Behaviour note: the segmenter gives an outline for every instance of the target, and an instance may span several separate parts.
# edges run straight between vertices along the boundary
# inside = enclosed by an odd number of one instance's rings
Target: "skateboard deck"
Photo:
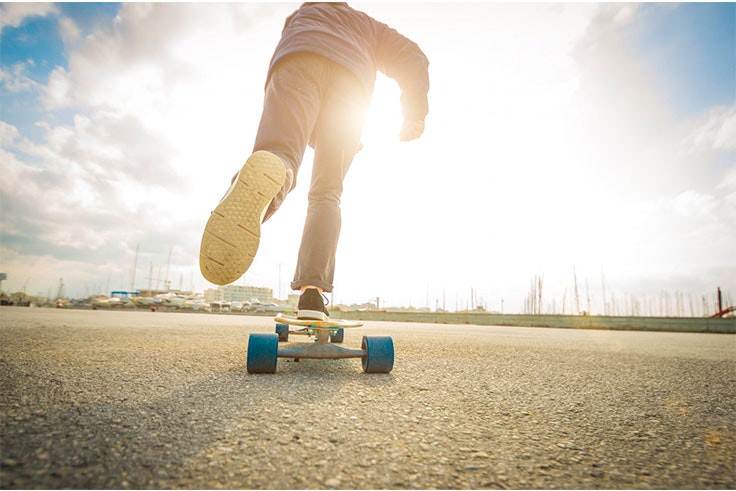
[[[277,323],[281,323],[296,326],[308,327],[314,329],[330,329],[353,328],[363,326],[363,322],[337,319],[330,319],[326,321],[306,319],[298,319],[293,316],[283,314],[279,314],[273,319]]]

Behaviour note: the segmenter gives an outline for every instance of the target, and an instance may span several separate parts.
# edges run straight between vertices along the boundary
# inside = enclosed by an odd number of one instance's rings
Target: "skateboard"
[[[308,359],[328,359],[361,358],[364,373],[388,373],[393,369],[394,349],[392,338],[388,336],[363,336],[361,349],[349,349],[339,346],[344,341],[344,329],[364,326],[362,322],[334,319],[325,321],[296,319],[296,317],[280,314],[273,319],[276,323],[275,333],[250,333],[247,351],[247,373],[276,373],[277,358]],[[289,341],[289,334],[310,336],[312,342],[291,348],[279,349],[278,343]]]

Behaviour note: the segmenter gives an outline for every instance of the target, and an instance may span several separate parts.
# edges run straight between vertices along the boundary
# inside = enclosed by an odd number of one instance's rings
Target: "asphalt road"
[[[276,375],[248,375],[245,369],[246,343],[250,332],[274,332],[270,318],[224,315],[2,308],[0,335],[1,488],[423,488],[734,488],[736,484],[736,335],[627,332],[377,323],[346,331],[344,347],[358,347],[363,334],[391,334],[396,348],[396,365],[390,374],[363,374],[359,360],[279,360]]]

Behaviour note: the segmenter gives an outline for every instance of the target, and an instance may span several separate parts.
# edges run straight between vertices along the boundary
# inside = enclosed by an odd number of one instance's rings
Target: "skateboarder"
[[[401,141],[410,141],[422,135],[428,109],[428,60],[417,45],[393,29],[344,3],[304,3],[286,21],[268,71],[263,111],[252,154],[233,180],[229,189],[208,220],[201,242],[200,267],[205,278],[212,283],[223,285],[237,280],[250,266],[258,248],[261,223],[271,217],[294,186],[307,144],[315,148],[307,212],[292,289],[301,291],[297,314],[299,318],[325,320],[329,317],[322,292],[332,292],[336,251],[341,225],[340,201],[344,177],[360,145],[360,138],[374,85],[377,69],[396,80],[400,88],[404,120],[399,136]]]

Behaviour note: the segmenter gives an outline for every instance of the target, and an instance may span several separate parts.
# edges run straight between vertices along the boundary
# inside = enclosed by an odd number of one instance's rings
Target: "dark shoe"
[[[256,254],[260,240],[260,226],[271,201],[281,190],[285,180],[285,167],[280,158],[270,152],[259,151],[252,154],[244,165],[225,196],[212,213],[205,227],[200,248],[200,269],[206,280],[218,285],[225,285],[233,282],[240,278],[250,266]]]
[[[329,313],[326,307],[327,300],[316,288],[307,288],[301,295],[299,299],[297,317],[298,319],[313,320],[329,320]]]

